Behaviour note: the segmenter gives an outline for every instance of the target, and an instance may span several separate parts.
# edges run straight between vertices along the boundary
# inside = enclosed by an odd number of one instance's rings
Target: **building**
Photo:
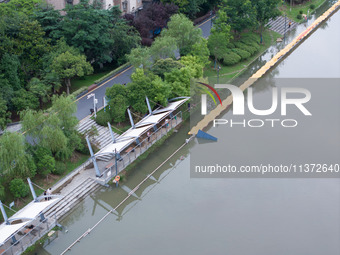
[[[142,0],[102,0],[103,2],[103,9],[107,9],[113,6],[119,6],[120,11],[121,10],[123,14],[128,13],[134,13],[143,8],[143,5]],[[61,10],[65,8],[67,4],[73,4],[73,5],[77,4],[81,1],[79,0],[46,0],[46,2],[54,6],[55,9],[60,10]]]

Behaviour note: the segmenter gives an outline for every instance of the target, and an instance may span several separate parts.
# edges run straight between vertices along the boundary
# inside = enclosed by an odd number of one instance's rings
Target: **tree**
[[[160,0],[164,3],[172,3],[178,6],[181,13],[183,13],[187,15],[191,18],[194,18],[197,13],[201,10],[201,6],[206,3],[207,3],[207,0]]]
[[[142,69],[136,69],[135,73],[131,74],[132,83],[128,84],[129,94],[129,102],[133,109],[143,114],[147,112],[148,110],[145,100],[145,95],[150,99],[151,107],[152,107],[157,103],[166,107],[167,103],[167,99],[170,94],[170,88],[169,84],[164,83],[160,77],[150,73],[147,76]]]
[[[153,61],[159,60],[159,59],[163,58],[167,58],[171,57],[173,58],[175,57],[174,53],[177,48],[175,38],[170,37],[166,36],[160,36],[162,37],[157,37],[157,38],[152,45],[150,49],[151,54]]]
[[[34,77],[31,80],[28,84],[28,90],[34,94],[35,96],[39,98],[40,104],[45,103],[49,100],[49,96],[51,92],[51,87],[47,85],[39,79]]]
[[[254,7],[251,3],[250,0],[224,0],[222,6],[221,11],[225,12],[232,30],[237,34],[241,33],[245,29],[253,27],[255,23],[255,18],[256,12]]]
[[[256,11],[256,20],[259,27],[261,40],[260,38],[260,43],[263,43],[263,39],[262,35],[264,28],[265,24],[267,24],[270,19],[274,19],[276,17],[280,15],[280,11],[278,10],[277,5],[282,1],[278,0],[251,0],[251,4],[252,4]]]
[[[130,26],[126,23],[126,21],[120,19],[120,20],[116,22],[111,32],[111,35],[114,39],[114,43],[112,48],[111,49],[111,53],[113,61],[117,62],[119,64],[125,63],[126,61],[126,54],[129,54],[131,50],[139,45],[141,40],[140,36],[135,28]]]
[[[64,131],[65,134],[72,132],[75,130],[78,123],[79,122],[75,115],[77,108],[76,104],[74,102],[75,99],[74,96],[70,96],[60,95],[61,96],[54,95],[52,98],[52,105],[51,109],[50,114],[56,114],[58,118],[60,121],[60,125]]]
[[[27,159],[26,155],[25,148],[24,138],[22,134],[14,132],[15,133],[8,132],[6,131],[0,138],[0,167],[1,175],[6,176],[19,176],[26,177],[30,175],[30,171],[27,164]]]
[[[227,16],[225,12],[221,10],[219,10],[217,14],[217,18],[215,20],[213,28],[211,30],[211,34],[209,37],[208,42],[208,46],[210,53],[214,56],[215,60],[215,64],[218,58],[219,60],[228,50],[227,44],[232,37],[230,33],[230,26],[228,22]]]
[[[19,198],[26,197],[29,193],[29,188],[27,184],[26,185],[22,179],[15,178],[17,179],[13,179],[10,183],[10,190],[12,194],[15,198]]]
[[[58,10],[54,10],[53,6],[45,2],[40,4],[39,4],[33,13],[33,18],[38,21],[45,33],[45,37],[51,39],[51,40],[55,45],[57,39],[61,37],[62,36],[61,29],[62,16]]]
[[[192,21],[191,21],[186,17],[182,14],[176,14],[174,15],[173,15],[168,23],[168,28],[162,31],[162,36],[165,36],[175,38],[178,47],[181,55],[186,55],[191,50],[192,46],[193,45],[201,40],[202,36],[202,31],[199,29],[195,28]]]
[[[1,4],[0,7],[0,16],[5,15],[13,15],[17,14],[30,16],[34,11],[37,5],[38,4],[42,2],[41,0],[11,0],[4,4]]]
[[[60,78],[64,79],[64,83],[66,84],[67,89],[67,93],[69,96],[70,92],[71,82],[71,78],[73,78],[77,76],[80,77],[91,74],[93,70],[92,66],[87,62],[86,61],[86,57],[83,55],[77,55],[70,53],[72,52],[67,51],[67,52],[61,54],[54,59],[52,63],[52,70],[59,75]]]
[[[172,4],[154,3],[148,5],[148,7],[142,10],[134,20],[133,24],[143,38],[147,38],[152,37],[159,34],[162,28],[166,26],[167,22],[171,16],[177,12],[178,7]]]
[[[130,64],[136,68],[140,68],[141,66],[144,70],[146,69],[151,65],[150,54],[150,48],[144,47],[139,47],[132,49],[129,55],[127,55],[128,62],[132,63]]]
[[[55,160],[52,156],[52,154],[50,150],[40,146],[38,146],[34,152],[34,158],[35,160],[38,173],[44,176],[46,176],[52,172],[55,168]]]
[[[156,75],[160,76],[163,80],[164,78],[164,74],[170,72],[174,69],[179,69],[183,67],[184,65],[183,66],[180,62],[170,58],[165,58],[167,59],[159,59],[152,67],[152,72]]]
[[[205,66],[208,64],[209,64],[209,60],[210,52],[208,46],[208,40],[204,38],[201,39],[201,40],[193,45],[189,53],[189,55],[191,55],[196,56],[201,63]]]
[[[7,112],[7,108],[6,101],[1,98],[3,97],[0,97],[0,129],[5,129],[7,125],[7,124],[11,122],[9,118],[11,116],[10,112]]]
[[[122,95],[118,95],[112,99],[109,103],[111,115],[114,121],[118,123],[119,123],[125,120],[126,118],[126,110],[128,106],[128,102],[127,98]]]
[[[229,40],[228,36],[227,36],[223,33],[219,32],[215,32],[210,35],[208,41],[208,47],[210,51],[210,53],[214,56],[215,62],[215,64],[217,60],[223,58],[223,56],[228,50],[228,48],[226,42],[230,41]]]
[[[11,104],[14,110],[18,112],[28,108],[31,109],[37,109],[39,106],[39,101],[37,97],[31,92],[24,89],[20,89],[20,90],[14,92],[14,94],[11,100]]]

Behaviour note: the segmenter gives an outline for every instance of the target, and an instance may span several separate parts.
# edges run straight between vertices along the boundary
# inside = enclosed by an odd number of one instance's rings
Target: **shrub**
[[[234,43],[230,42],[228,42],[227,47],[231,49],[235,48],[235,47]]]
[[[55,168],[52,172],[52,173],[57,175],[61,175],[65,173],[67,168],[66,169],[66,165],[65,163],[60,161],[56,161]]]
[[[27,184],[26,185],[22,179],[13,179],[10,183],[10,191],[13,195],[16,198],[20,198],[25,197],[27,196],[29,192],[29,188]]]
[[[301,20],[302,19],[302,15],[300,14],[298,14],[297,17],[297,19]]]
[[[310,7],[310,9],[314,10],[315,9],[315,5],[313,4],[311,4]]]
[[[236,47],[249,52],[252,55],[257,52],[257,49],[255,47],[251,46],[249,46],[241,42],[235,42],[235,45]]]
[[[97,113],[97,116],[95,120],[98,125],[104,126],[106,127],[108,122],[111,122],[112,120],[112,118],[109,112],[108,111],[104,112],[103,110]]]
[[[248,46],[254,47],[256,50],[257,52],[260,48],[260,46],[258,42],[253,40],[249,38],[243,38],[239,41],[247,45]]]
[[[302,9],[301,11],[300,9],[299,14],[301,14],[302,16],[303,12]]]
[[[235,49],[232,49],[233,52],[240,56],[242,60],[248,59],[251,55],[249,52],[238,48],[233,48]]]
[[[227,52],[227,53],[223,55],[223,64],[226,65],[233,65],[237,63],[241,60],[241,57],[237,54],[231,51]]]

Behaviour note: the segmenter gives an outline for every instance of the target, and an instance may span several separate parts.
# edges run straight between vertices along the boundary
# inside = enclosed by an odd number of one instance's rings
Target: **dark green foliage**
[[[233,50],[232,48],[232,52],[236,53],[237,54],[241,57],[241,61],[242,60],[248,59],[251,55],[249,52],[238,48],[234,48]]]
[[[256,43],[258,42],[251,40],[253,39],[247,38],[243,38],[239,41],[245,44],[246,45],[254,47],[257,51],[261,48],[260,47],[259,43]]]
[[[228,66],[233,65],[239,62],[240,60],[241,62],[241,57],[237,54],[231,51],[229,51],[223,55],[223,64]]]
[[[302,19],[302,15],[300,14],[298,14],[297,17],[297,19],[301,20]]]
[[[97,124],[103,126],[107,127],[108,124],[106,123],[110,122],[111,124],[112,119],[111,115],[109,111],[99,111],[97,114],[97,116],[95,120]]]
[[[315,5],[313,4],[311,4],[310,7],[311,10],[314,10],[315,9]]]
[[[0,184],[0,200],[3,200],[5,197],[5,190],[4,186]]]
[[[29,189],[28,184],[24,183],[25,182],[21,179],[13,179],[10,183],[10,191],[15,198],[21,198],[26,197],[29,193]]]
[[[52,156],[52,154],[50,150],[46,148],[39,146],[34,150],[34,160],[36,164],[38,174],[40,174],[44,176],[46,176],[52,172],[54,170],[55,166],[55,160]]]
[[[300,14],[302,15],[303,14],[303,10],[300,10],[299,13]]]
[[[60,175],[64,174],[66,172],[67,168],[65,163],[60,161],[56,161],[55,163],[55,167],[53,171],[52,172],[53,174]]]
[[[236,42],[234,43],[236,47],[249,52],[252,55],[257,52],[257,49],[255,47],[251,46],[249,46],[241,42]]]
[[[161,77],[162,78],[164,78],[164,74],[170,72],[174,69],[179,69],[184,66],[179,62],[170,58],[166,58],[168,59],[160,59],[153,65],[151,70],[152,70],[153,73]]]

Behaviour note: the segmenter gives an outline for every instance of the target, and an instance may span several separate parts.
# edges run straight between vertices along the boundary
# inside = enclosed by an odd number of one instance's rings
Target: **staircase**
[[[288,18],[285,18],[284,16],[280,16],[273,20],[271,20],[265,25],[268,26],[270,30],[274,31],[282,35],[284,34],[286,27],[286,32],[287,32],[295,28],[295,27],[299,24],[293,21]],[[290,28],[288,28],[288,25],[290,22],[291,24]]]
[[[93,120],[89,117],[84,119],[78,124],[78,131],[83,134],[94,126],[97,130],[98,131],[98,135],[93,137],[91,141],[100,149],[104,148],[106,146],[111,143],[112,143],[112,140],[110,132],[108,127],[104,127],[99,125]],[[119,135],[115,133],[114,132],[114,136],[116,137]]]
[[[99,184],[92,179],[88,178],[86,180],[60,200],[53,206],[44,213],[45,217],[48,218],[52,217],[52,218],[56,217],[54,215],[55,213],[57,220],[59,220],[63,217],[72,209],[85,198],[85,196],[89,194],[91,191],[91,193],[100,187],[100,184]]]

